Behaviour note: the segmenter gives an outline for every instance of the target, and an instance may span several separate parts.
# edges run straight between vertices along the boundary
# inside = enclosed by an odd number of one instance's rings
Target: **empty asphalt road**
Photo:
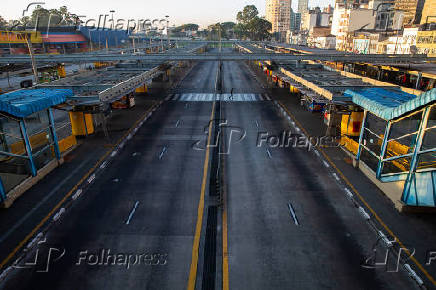
[[[2,289],[220,289],[414,289],[415,285],[401,270],[394,273],[362,267],[362,263],[370,257],[377,235],[347,199],[342,187],[329,168],[313,153],[304,148],[279,147],[261,141],[260,136],[277,136],[291,129],[294,137],[300,134],[281,113],[244,62],[223,62],[222,67],[222,91],[217,92],[215,85],[219,62],[199,62],[178,87],[161,98],[166,100],[154,113],[93,183],[51,228],[39,244],[2,283]]]

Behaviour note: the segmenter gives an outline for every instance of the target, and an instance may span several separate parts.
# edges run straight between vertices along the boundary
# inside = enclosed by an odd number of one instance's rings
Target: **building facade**
[[[425,24],[436,23],[436,0],[426,0],[423,9],[421,19],[421,24]]]
[[[308,6],[308,2],[310,1],[306,0],[298,0],[298,13],[302,13],[301,14],[308,11],[309,10]]]
[[[424,5],[425,0],[395,0],[394,3],[394,7],[395,9],[404,11],[404,24],[408,25],[413,24],[419,24],[421,21],[422,16],[422,12]],[[430,1],[432,0],[428,0],[426,1]]]
[[[353,43],[352,39],[349,39],[351,34],[352,36],[355,31],[362,30],[370,30],[375,28],[376,19],[374,11],[370,9],[360,8],[355,8],[351,6],[341,5],[337,3],[333,13],[332,28],[332,34],[336,36],[336,49],[342,51],[349,50],[350,47],[352,47]]]
[[[291,24],[291,8],[292,0],[267,0],[266,5],[266,20],[272,23],[272,28],[271,33],[279,33],[281,40],[285,40],[287,31],[290,30]]]
[[[301,26],[301,13],[296,13],[291,10],[291,16],[290,27],[290,31],[295,32],[301,31],[300,30]]]

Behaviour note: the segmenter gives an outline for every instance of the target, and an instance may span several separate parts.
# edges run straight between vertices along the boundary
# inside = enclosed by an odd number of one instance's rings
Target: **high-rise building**
[[[301,15],[300,13],[296,13],[291,10],[291,25],[290,30],[294,32],[298,32],[300,30],[301,24]]]
[[[426,0],[422,11],[421,24],[426,24],[435,23],[436,21],[436,0]]]
[[[272,28],[271,33],[280,33],[280,38],[285,38],[288,30],[290,30],[291,24],[291,8],[292,0],[266,0],[266,20],[272,23]]]
[[[424,5],[425,0],[395,0],[394,8],[398,10],[400,10],[404,11],[404,19],[403,23],[407,25],[410,24],[419,24],[421,21],[422,12]]]
[[[308,4],[309,0],[298,0],[298,13],[303,14],[303,13],[308,11],[309,10],[308,8]]]

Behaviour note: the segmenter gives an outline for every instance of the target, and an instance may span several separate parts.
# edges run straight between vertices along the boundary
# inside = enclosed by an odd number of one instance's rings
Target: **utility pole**
[[[31,62],[34,75],[36,85],[37,84],[39,83],[38,78],[37,67],[33,52],[33,48],[31,42],[31,40],[27,34],[25,34],[25,37],[29,52],[29,53],[31,57]]]
[[[219,33],[219,50],[220,54],[222,50],[221,33],[221,25],[222,24],[218,23]]]
[[[169,29],[169,16],[167,16],[169,15],[165,16],[167,20],[167,40],[168,44],[167,44],[168,46],[168,50],[170,47],[170,36],[169,32],[170,34]]]
[[[90,30],[88,30],[90,45],[90,51],[93,51],[93,46],[92,41],[91,34]]]

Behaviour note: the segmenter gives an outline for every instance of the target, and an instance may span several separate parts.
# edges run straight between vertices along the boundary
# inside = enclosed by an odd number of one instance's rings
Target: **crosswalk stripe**
[[[227,102],[251,102],[264,101],[266,100],[271,101],[267,94],[246,94],[248,93],[234,94],[232,95],[228,93],[223,94],[201,93],[189,93],[185,94],[177,94],[171,95],[169,99],[176,101],[202,102],[220,101]]]

